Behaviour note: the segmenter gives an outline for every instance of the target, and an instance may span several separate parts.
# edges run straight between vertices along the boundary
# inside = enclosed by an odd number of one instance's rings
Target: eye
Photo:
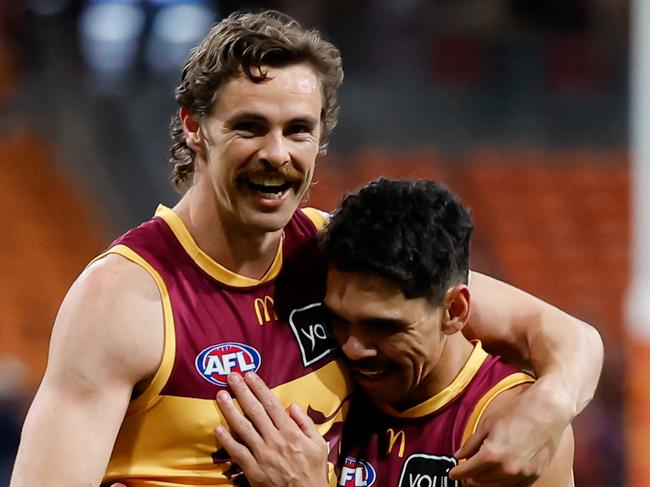
[[[255,136],[260,135],[265,131],[264,125],[257,121],[251,121],[241,121],[237,123],[233,126],[233,130],[234,130],[244,136]]]
[[[323,307],[323,321],[329,332],[333,332],[335,330],[342,330],[344,326],[348,323],[345,321],[326,307]]]
[[[313,132],[313,128],[311,125],[304,123],[296,123],[289,126],[285,132],[289,136],[305,136],[309,135]]]
[[[405,324],[400,321],[387,319],[372,319],[365,322],[367,328],[376,332],[377,333],[381,333],[386,335],[395,334],[400,332],[405,329]]]
[[[325,323],[329,335],[336,339],[345,336],[349,333],[350,323],[337,317],[333,316],[328,319]]]

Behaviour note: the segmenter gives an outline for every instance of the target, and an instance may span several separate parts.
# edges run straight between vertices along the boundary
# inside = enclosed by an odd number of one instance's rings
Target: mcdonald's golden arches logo
[[[262,298],[259,297],[255,299],[254,303],[254,307],[258,323],[261,326],[266,323],[271,321],[271,319],[275,320],[279,319],[275,311],[273,298],[267,295]]]
[[[387,453],[390,454],[397,440],[400,439],[400,444],[398,452],[398,457],[402,458],[404,454],[405,444],[405,434],[403,430],[399,430],[396,432],[391,428],[386,429],[386,434],[388,437],[388,444]]]

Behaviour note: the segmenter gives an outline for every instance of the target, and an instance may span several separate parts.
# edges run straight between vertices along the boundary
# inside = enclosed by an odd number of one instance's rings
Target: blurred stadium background
[[[121,232],[149,217],[159,201],[171,205],[178,199],[167,177],[167,124],[176,108],[172,94],[184,57],[214,21],[237,9],[277,8],[322,31],[341,48],[346,70],[340,121],[326,157],[320,160],[309,205],[331,210],[344,192],[378,175],[436,178],[447,183],[472,207],[477,226],[473,248],[473,267],[520,286],[596,326],[606,341],[606,362],[597,398],[576,421],[576,485],[583,487],[650,485],[647,408],[650,380],[650,348],[625,331],[625,301],[633,273],[632,256],[650,252],[632,244],[634,232],[631,189],[635,184],[629,102],[634,1],[618,0],[285,0],[279,1],[185,0],[0,0],[0,214],[6,229],[0,233],[0,484],[6,486],[23,415],[43,372],[52,322],[63,294],[88,261]]]

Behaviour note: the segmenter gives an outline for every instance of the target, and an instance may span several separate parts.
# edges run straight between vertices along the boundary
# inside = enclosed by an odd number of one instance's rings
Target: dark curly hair
[[[183,69],[180,83],[176,89],[176,100],[179,106],[186,108],[191,115],[199,119],[208,115],[218,95],[218,88],[228,81],[242,74],[255,83],[261,83],[267,79],[266,67],[283,67],[304,62],[309,63],[320,78],[323,100],[321,116],[323,127],[320,143],[321,154],[326,151],[328,136],[336,125],[338,112],[337,91],[343,80],[342,62],[339,50],[331,43],[323,39],[318,31],[304,28],[294,19],[277,11],[269,10],[259,13],[234,13],[213,26],[201,43],[193,49]],[[170,150],[170,162],[172,166],[172,180],[177,188],[185,186],[194,170],[194,151],[187,146],[180,118],[176,115],[169,126],[172,143]]]
[[[346,196],[337,209],[320,237],[320,245],[327,260],[338,270],[344,272],[365,272],[380,275],[396,283],[407,298],[427,297],[434,306],[440,304],[448,288],[455,283],[467,283],[469,267],[469,244],[473,226],[470,212],[443,184],[426,180],[395,180],[381,178]]]

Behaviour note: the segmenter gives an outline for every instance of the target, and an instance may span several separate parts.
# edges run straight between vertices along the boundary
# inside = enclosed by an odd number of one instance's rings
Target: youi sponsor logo
[[[317,362],[336,350],[336,344],[326,325],[326,318],[322,302],[310,304],[304,307],[292,310],[289,317],[289,323],[299,346],[305,367],[309,366]]]
[[[404,463],[398,487],[461,487],[461,483],[448,477],[448,471],[457,464],[456,458],[444,455],[434,455],[423,453],[414,453]]]

